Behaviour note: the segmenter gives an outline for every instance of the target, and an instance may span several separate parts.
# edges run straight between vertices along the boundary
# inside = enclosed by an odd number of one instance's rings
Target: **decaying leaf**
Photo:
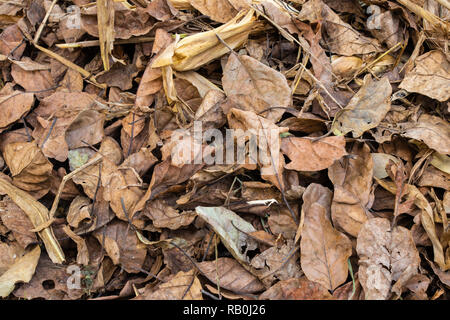
[[[288,280],[284,280],[277,283],[262,294],[259,297],[260,300],[332,300],[333,298],[327,289],[318,283],[308,280],[305,276],[300,278],[293,278]]]
[[[436,116],[432,116],[427,114],[423,114],[415,125],[405,131],[404,135],[406,137],[422,141],[431,148],[442,154],[450,154],[450,124],[446,121]]]
[[[367,300],[385,300],[390,298],[392,282],[395,282],[392,291],[401,294],[401,290],[403,286],[413,275],[417,274],[420,261],[419,254],[416,248],[411,234],[409,230],[400,226],[396,226],[392,228],[390,223],[387,219],[381,218],[374,218],[366,222],[363,226],[358,236],[357,245],[356,249],[360,259],[359,263],[360,265],[358,275]]]
[[[245,264],[249,263],[249,259],[246,254],[248,250],[254,250],[257,246],[256,242],[246,234],[257,230],[254,227],[235,213],[222,207],[197,207],[196,210],[197,214],[211,226],[220,237],[222,242],[230,252],[241,264]]]

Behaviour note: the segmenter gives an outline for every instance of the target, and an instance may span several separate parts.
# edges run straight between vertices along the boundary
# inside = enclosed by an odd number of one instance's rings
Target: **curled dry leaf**
[[[418,269],[420,262],[419,254],[416,248],[410,231],[404,227],[398,226],[391,228],[391,224],[388,219],[380,218],[375,218],[367,221],[362,228],[358,236],[356,249],[359,257],[359,267],[358,276],[365,293],[366,300],[385,300],[389,298],[392,291],[400,295],[402,287],[410,278],[418,273]],[[392,281],[396,282],[392,287]]]
[[[15,262],[9,269],[0,276],[0,297],[4,298],[8,296],[14,289],[16,282],[23,282],[28,283],[31,279],[34,273],[40,257],[41,251],[39,246],[35,246],[32,250],[26,253]]]
[[[312,281],[317,282],[329,290],[333,290],[346,281],[348,274],[348,268],[347,259],[351,256],[352,250],[351,240],[346,236],[333,228],[330,218],[331,192],[329,189],[317,184],[310,184],[303,195],[304,204],[302,210],[304,213],[304,223],[300,245],[301,256],[300,260],[302,269],[308,279]]]
[[[344,135],[351,131],[355,138],[359,137],[367,130],[377,127],[389,111],[391,106],[390,99],[392,92],[392,88],[387,77],[382,78],[380,81],[372,80],[372,76],[368,75],[364,79],[363,85],[356,95],[352,98],[347,106],[342,110],[337,113],[331,129],[336,135]]]
[[[357,236],[362,226],[368,218],[366,213],[368,204],[369,204],[373,173],[373,162],[369,147],[365,144],[361,143],[355,143],[348,157],[334,163],[328,170],[328,175],[334,186],[334,191],[333,200],[331,208],[332,213],[331,217],[335,226],[355,237]]]
[[[11,199],[19,207],[25,212],[35,228],[39,228],[46,225],[50,218],[48,209],[43,205],[27,193],[16,187],[4,179],[0,177],[0,193],[6,193]],[[56,264],[65,262],[65,255],[55,237],[51,226],[47,226],[42,230],[38,232],[43,241],[48,254],[52,261]]]
[[[74,231],[71,230],[69,226],[65,225],[63,228],[64,232],[76,243],[77,247],[77,263],[81,265],[88,265],[89,263],[89,255],[88,248],[86,242],[82,237],[77,235]]]
[[[418,57],[415,61],[415,66],[411,71],[407,72],[405,77],[399,86],[401,89],[422,94],[442,102],[450,100],[450,63],[445,54],[438,50],[433,50]]]
[[[143,212],[143,214],[150,218],[156,228],[168,228],[174,230],[178,229],[181,227],[186,226],[192,223],[196,216],[195,212],[180,212],[169,205],[169,204],[162,200],[156,199],[148,202]]]
[[[228,98],[241,109],[248,111],[252,111],[276,122],[280,120],[286,108],[290,107],[291,103],[291,90],[284,75],[258,61],[250,56],[231,54],[225,67],[224,71],[224,75],[222,79],[224,91]],[[272,106],[277,108],[269,110]]]
[[[301,171],[318,171],[329,168],[336,160],[338,160],[347,154],[345,148],[345,138],[341,136],[342,137],[326,137],[319,140],[315,140],[308,138],[304,138],[290,137],[282,139],[281,150],[287,156],[293,161],[285,165],[285,169]]]
[[[3,156],[13,178],[13,184],[25,191],[29,192],[37,198],[41,198],[43,196],[50,190],[51,184],[51,178],[53,165],[49,162],[35,142],[18,142],[7,144],[4,149]]]
[[[417,123],[403,133],[404,136],[424,142],[428,147],[435,150],[440,153],[445,154],[450,154],[450,125],[448,121],[444,120],[439,117],[426,114],[423,114],[419,119]]]
[[[220,258],[216,260],[202,262],[197,264],[201,272],[215,285],[239,294],[254,293],[264,290],[264,286],[256,277],[241,266],[236,260],[229,258]]]
[[[225,246],[236,259],[237,261],[245,266],[249,263],[249,259],[247,255],[247,251],[256,249],[257,245],[256,241],[249,237],[247,233],[255,232],[256,230],[252,225],[233,212],[222,207],[197,207],[196,210],[197,214],[209,224],[219,236],[222,242]]]

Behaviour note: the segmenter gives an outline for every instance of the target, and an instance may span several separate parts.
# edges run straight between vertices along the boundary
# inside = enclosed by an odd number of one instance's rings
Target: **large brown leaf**
[[[367,219],[367,205],[369,204],[373,173],[373,162],[369,147],[365,144],[359,143],[355,143],[349,156],[341,160],[334,163],[328,170],[328,175],[334,186],[334,193],[332,207],[332,219],[335,226],[356,237],[361,227]]]
[[[423,114],[419,119],[417,123],[410,128],[405,131],[404,136],[424,142],[427,146],[443,154],[450,154],[450,125],[448,121],[444,120],[439,117],[427,114]]]
[[[364,78],[364,83],[362,87],[345,108],[337,113],[332,128],[332,130],[335,134],[344,135],[351,131],[355,138],[359,137],[366,131],[379,125],[390,109],[391,104],[390,99],[392,93],[392,89],[388,78],[384,77],[380,81],[372,80],[372,76],[368,75]]]
[[[399,87],[408,91],[422,94],[434,99],[444,102],[450,100],[450,63],[445,54],[439,50],[433,50],[418,57],[415,61],[415,68],[408,72]]]
[[[329,168],[336,160],[338,160],[347,154],[345,148],[345,137],[327,137],[317,140],[306,138],[289,137],[289,138],[282,139],[281,151],[293,161],[285,165],[285,169],[301,171],[318,171]]]
[[[348,274],[348,268],[347,259],[351,256],[352,248],[351,242],[348,237],[333,228],[330,218],[331,192],[329,189],[317,184],[311,184],[306,190],[303,196],[304,203],[302,209],[304,213],[304,223],[300,245],[301,255],[301,263],[302,269],[309,280],[319,283],[329,290],[333,290],[346,281]]]
[[[247,111],[252,111],[258,114],[265,111],[262,116],[275,122],[281,119],[285,109],[291,105],[291,90],[286,79],[282,74],[251,57],[245,55],[239,56],[235,54],[231,54],[225,67],[222,80],[224,90],[228,98],[232,100],[240,108]],[[266,110],[272,107],[278,107],[268,111]]]
[[[199,263],[198,266],[201,271],[213,284],[225,289],[238,293],[253,293],[262,291],[264,287],[260,281],[253,275],[241,266],[235,259],[227,258],[221,258],[211,261],[207,261]]]

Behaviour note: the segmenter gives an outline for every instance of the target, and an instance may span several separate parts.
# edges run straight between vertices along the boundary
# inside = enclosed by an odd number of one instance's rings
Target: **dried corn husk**
[[[255,21],[253,9],[248,11],[241,11],[236,17],[225,24],[212,30],[196,34],[185,38],[175,44],[175,49],[171,46],[167,47],[164,53],[153,62],[152,68],[164,67],[171,65],[174,70],[179,71],[186,71],[198,68],[216,59],[230,51],[218,38],[217,35],[230,47],[234,49],[244,44],[247,40]],[[170,53],[173,49],[173,54]]]

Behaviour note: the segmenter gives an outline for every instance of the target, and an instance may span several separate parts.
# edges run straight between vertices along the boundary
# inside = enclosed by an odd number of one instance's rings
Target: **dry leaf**
[[[345,108],[337,113],[331,129],[336,135],[344,135],[349,132],[353,132],[353,137],[358,138],[367,130],[377,127],[386,115],[391,106],[390,99],[392,92],[391,86],[387,77],[382,78],[380,81],[372,80],[372,76],[368,75],[364,78],[364,83],[362,87]]]
[[[392,228],[390,223],[387,219],[381,218],[374,218],[366,222],[363,226],[358,236],[356,249],[360,259],[359,263],[360,265],[358,275],[367,300],[384,300],[388,299],[393,291],[400,295],[403,286],[413,275],[417,274],[420,261],[419,253],[416,248],[410,231],[403,227],[399,226]],[[397,282],[392,288],[392,281]]]
[[[198,266],[201,272],[215,285],[239,294],[252,293],[263,291],[264,287],[260,281],[253,275],[241,266],[236,260],[229,258],[220,258],[216,260],[198,263]]]
[[[319,283],[329,290],[333,290],[346,281],[348,274],[348,268],[347,259],[351,256],[352,250],[351,242],[348,237],[333,228],[330,218],[331,192],[330,190],[317,184],[310,184],[303,195],[304,204],[302,210],[305,216],[300,245],[301,258],[300,259],[302,269],[309,280]]]
[[[343,230],[353,236],[357,236],[362,226],[367,221],[367,205],[369,204],[373,173],[373,162],[369,147],[365,144],[359,143],[355,143],[348,157],[334,163],[328,170],[328,175],[334,186],[334,190],[333,201],[331,209],[333,222],[336,227]]]
[[[404,136],[424,142],[427,146],[435,150],[440,153],[445,154],[450,154],[450,126],[448,121],[442,119],[436,116],[432,116],[427,114],[423,114],[419,119],[417,123],[413,126],[405,131]]]
[[[257,247],[256,241],[252,239],[246,234],[256,231],[254,227],[235,213],[222,207],[197,207],[196,210],[197,214],[211,226],[220,237],[222,242],[230,252],[241,264],[245,265],[250,262],[246,251],[253,250]]]
[[[301,171],[318,171],[329,168],[336,160],[338,160],[347,154],[345,148],[345,137],[326,137],[319,140],[314,140],[306,138],[289,137],[282,140],[281,151],[293,161],[285,165],[285,169]]]
[[[50,218],[48,209],[43,205],[37,201],[27,193],[15,187],[7,181],[1,178],[0,179],[0,193],[5,193],[25,212],[35,228],[45,225]],[[61,264],[65,261],[64,253],[55,237],[51,225],[38,232],[44,243],[48,254],[53,262]]]
[[[282,74],[251,57],[245,55],[239,56],[231,53],[224,70],[224,75],[222,79],[224,91],[228,98],[241,109],[248,111],[252,111],[276,122],[280,120],[284,112],[284,108],[290,107],[291,103],[291,90],[286,79]],[[266,110],[275,106],[278,108],[271,110]]]
[[[35,271],[41,252],[39,246],[37,246],[30,251],[26,253],[21,257],[5,272],[0,276],[0,297],[5,298],[13,291],[16,283],[19,282],[23,282],[28,283],[31,279]]]
[[[399,86],[399,88],[412,92],[420,93],[434,99],[444,102],[450,100],[450,63],[445,54],[438,50],[433,50],[422,55],[415,59],[415,68],[408,72]]]

